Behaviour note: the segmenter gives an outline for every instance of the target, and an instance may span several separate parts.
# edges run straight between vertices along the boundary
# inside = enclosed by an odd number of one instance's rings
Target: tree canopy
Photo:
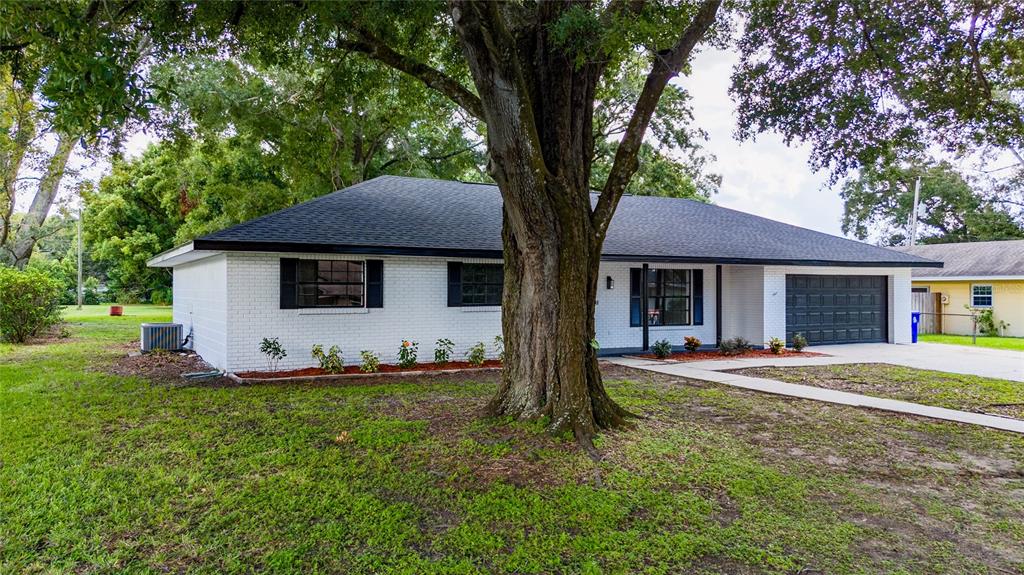
[[[884,245],[904,245],[907,239],[908,224],[913,206],[914,188],[917,178],[921,179],[918,219],[918,241],[925,243],[940,243],[1016,239],[1024,237],[1024,212],[1006,205],[995,195],[977,188],[978,182],[968,180],[947,162],[921,162],[907,165],[888,165],[864,168],[857,177],[844,183],[840,194],[844,201],[843,232],[864,240],[874,235]]]

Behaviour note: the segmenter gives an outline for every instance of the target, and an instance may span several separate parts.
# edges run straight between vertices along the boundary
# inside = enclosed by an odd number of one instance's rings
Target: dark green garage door
[[[811,345],[822,344],[887,341],[887,277],[881,276],[786,275],[786,337],[789,342],[795,333],[803,333]]]

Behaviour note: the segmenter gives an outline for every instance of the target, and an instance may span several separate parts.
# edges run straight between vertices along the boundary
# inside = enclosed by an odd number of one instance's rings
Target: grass
[[[998,337],[978,336],[976,346],[983,347],[1019,351],[1024,351],[1024,338],[1016,337]],[[972,346],[972,336],[940,334],[920,334],[918,337],[921,342]]]
[[[1024,384],[1013,381],[919,369],[885,364],[850,364],[800,367],[764,367],[733,370],[737,373],[794,383],[823,387],[953,409],[1000,414],[1024,419]]]
[[[186,384],[178,378],[155,380],[112,375],[141,321],[166,321],[167,309],[128,307],[128,318],[108,318],[99,311],[69,315],[72,336],[66,340],[0,349],[0,572],[393,573],[959,573],[1020,572],[1024,559],[1024,438],[1008,433],[783,398],[632,371],[609,369],[606,378],[614,398],[645,417],[633,429],[603,435],[597,443],[605,458],[595,464],[566,439],[549,437],[539,424],[481,420],[474,413],[494,390],[495,381],[434,377],[375,385],[262,385]]]

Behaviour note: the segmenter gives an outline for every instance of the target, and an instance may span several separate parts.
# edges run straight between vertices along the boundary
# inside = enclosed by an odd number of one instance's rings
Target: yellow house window
[[[983,308],[993,307],[993,289],[991,285],[972,285],[971,300],[972,307]]]

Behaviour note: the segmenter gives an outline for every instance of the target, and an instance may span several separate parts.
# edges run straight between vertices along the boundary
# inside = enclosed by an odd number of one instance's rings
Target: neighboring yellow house
[[[994,318],[1010,324],[1001,334],[1007,336],[1024,337],[1024,240],[919,245],[894,249],[918,256],[944,262],[944,268],[914,268],[912,274],[912,292],[942,293],[942,332],[949,334],[970,334],[973,328],[970,317],[960,317],[949,314],[970,314],[965,305],[977,309],[992,309]]]

